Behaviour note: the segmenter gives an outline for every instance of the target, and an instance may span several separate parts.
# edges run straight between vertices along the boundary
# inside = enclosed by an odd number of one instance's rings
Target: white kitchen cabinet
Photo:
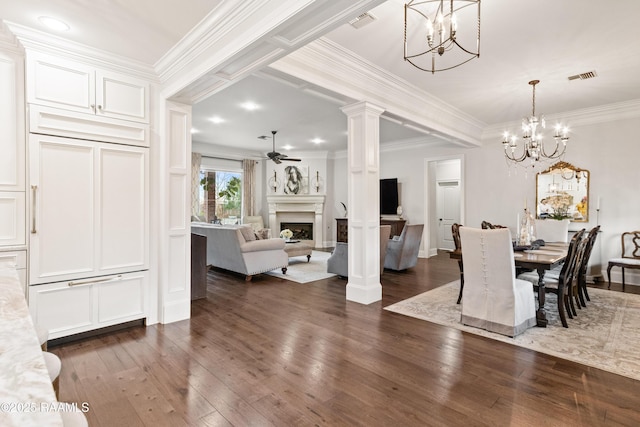
[[[10,53],[0,52],[0,165],[0,191],[25,191],[25,150],[24,107],[23,62],[22,58]]]
[[[86,279],[45,284],[29,287],[29,307],[33,322],[49,330],[49,339],[54,339],[66,336],[126,322],[146,318],[148,271],[141,271]]]
[[[27,102],[30,103],[101,116],[145,123],[149,123],[149,85],[147,81],[124,74],[98,68],[91,65],[38,52],[28,51],[27,56]]]
[[[30,247],[29,280],[31,285],[59,281],[107,275],[148,268],[148,148],[34,134],[30,134],[30,178],[31,192]]]
[[[13,53],[0,51],[0,248],[9,246],[13,247],[26,245],[25,176],[26,165],[25,160],[24,97],[23,58]]]
[[[22,250],[18,251],[14,251],[0,252],[0,264],[7,262],[14,264],[20,281],[25,291],[25,297],[27,296],[26,293],[26,250]]]
[[[25,207],[25,192],[0,192],[0,246],[21,246],[26,244],[25,229],[26,224],[25,220],[26,216]]]

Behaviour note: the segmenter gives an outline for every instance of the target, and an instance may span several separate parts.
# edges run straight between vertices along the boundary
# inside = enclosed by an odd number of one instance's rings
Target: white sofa
[[[192,223],[191,228],[192,233],[207,236],[207,265],[217,267],[246,275],[246,281],[251,280],[252,276],[279,268],[286,274],[288,263],[288,255],[284,250],[285,244],[284,239],[274,238],[259,240],[248,240],[244,236],[250,237],[250,233],[254,233],[250,226],[223,226],[204,223]]]

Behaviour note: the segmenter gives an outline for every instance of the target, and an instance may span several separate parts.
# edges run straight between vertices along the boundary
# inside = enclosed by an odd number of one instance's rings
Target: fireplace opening
[[[293,233],[292,240],[313,240],[313,223],[287,222],[281,222],[280,227],[280,231],[286,229],[290,229]]]

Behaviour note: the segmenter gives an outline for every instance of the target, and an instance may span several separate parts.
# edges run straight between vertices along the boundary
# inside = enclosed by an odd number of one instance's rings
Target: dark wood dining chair
[[[489,223],[491,222],[486,221],[482,221],[481,226],[482,229],[495,229],[508,228],[505,226],[500,225]]]
[[[571,281],[568,288],[568,293],[571,310],[573,316],[577,316],[576,307],[581,310],[583,306],[579,298],[579,279],[580,273],[585,256],[588,243],[588,239],[583,235],[578,244],[577,250],[575,256]]]
[[[621,257],[609,260],[607,269],[608,283],[609,290],[611,286],[611,277],[610,272],[613,267],[621,267],[622,271],[622,277],[623,293],[625,289],[625,268],[636,269],[640,269],[640,231],[633,231],[631,232],[624,232],[621,236],[621,244],[622,250]]]
[[[572,289],[576,262],[579,254],[578,252],[580,243],[585,232],[585,228],[574,234],[570,242],[565,261],[557,278],[550,274],[544,276],[545,288],[545,293],[553,293],[557,295],[557,303],[559,316],[563,327],[568,328],[567,315],[572,319],[575,309],[572,311],[572,300],[573,296]],[[538,283],[539,277],[536,271],[519,274],[518,278],[530,281],[533,285],[534,289],[538,289]]]
[[[589,260],[601,226],[598,225],[590,230],[588,234],[585,238],[587,241],[578,275],[578,291],[580,302],[584,308],[586,306],[586,301],[590,301],[587,289],[587,272]]]
[[[461,253],[461,243],[460,239],[459,228],[463,226],[454,222],[452,225],[452,234],[455,246],[455,250]],[[457,300],[457,304],[460,304],[462,298],[464,283],[463,261],[461,256],[458,260],[460,275],[460,286],[459,295]]]

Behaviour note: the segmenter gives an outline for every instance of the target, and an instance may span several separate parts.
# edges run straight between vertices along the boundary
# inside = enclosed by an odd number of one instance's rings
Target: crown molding
[[[254,160],[264,160],[265,158],[264,154],[256,151],[237,147],[224,146],[197,140],[192,135],[192,151],[200,153],[207,156],[216,157],[233,160],[251,159]]]
[[[573,127],[604,123],[640,117],[640,99],[610,104],[559,113],[545,116],[547,122],[561,120]],[[505,130],[517,128],[520,126],[521,120],[498,124],[486,127],[482,135],[483,140],[490,139],[501,138]]]
[[[206,16],[186,35],[153,65],[162,82],[166,82],[174,76],[182,72],[187,65],[198,60],[209,49],[240,26],[250,13],[247,12],[262,7],[269,0],[250,0],[241,2],[222,2]]]
[[[97,49],[80,43],[75,42],[25,26],[9,22],[6,22],[7,27],[25,49],[38,51],[58,55],[81,62],[87,62],[110,70],[127,73],[153,82],[157,82],[158,78],[153,68],[146,64],[135,60],[103,51]]]
[[[325,38],[321,38],[303,47],[269,66],[280,72],[292,75],[316,85],[333,91],[358,101],[365,100],[381,106],[393,116],[402,117],[439,135],[456,141],[460,145],[470,147],[479,145],[484,123],[446,103],[425,91],[390,73],[348,50]]]
[[[9,51],[15,54],[24,55],[24,51],[20,45],[17,39],[7,26],[4,21],[0,20],[0,48],[5,51]]]
[[[386,153],[402,151],[419,148],[427,148],[440,147],[451,142],[442,138],[429,135],[430,136],[419,137],[384,143],[379,145],[379,149],[380,153]],[[347,158],[348,150],[338,150],[329,154],[329,159],[336,159]]]
[[[409,149],[413,149],[417,147],[430,147],[443,145],[444,141],[440,138],[432,136],[426,136],[424,137],[419,137],[396,141],[380,144],[379,152],[390,152],[401,151]]]
[[[223,2],[206,17],[186,36],[154,65],[168,95],[189,102],[200,100],[226,87],[242,77],[254,72],[347,21],[348,19],[380,4],[385,0],[248,0],[241,2]]]

